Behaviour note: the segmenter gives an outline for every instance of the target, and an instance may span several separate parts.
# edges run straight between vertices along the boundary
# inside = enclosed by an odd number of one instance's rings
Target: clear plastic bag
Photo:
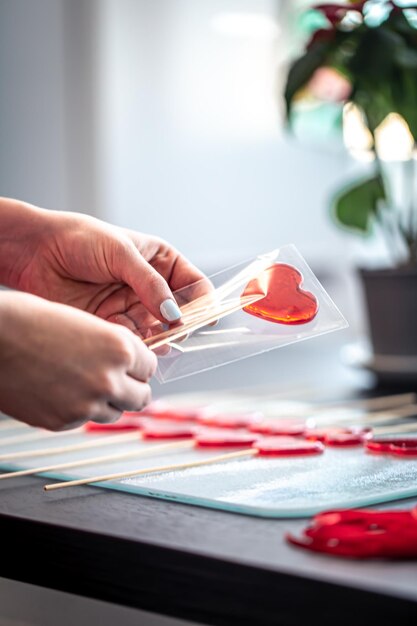
[[[175,297],[183,312],[183,325],[161,332],[160,326],[151,329],[145,342],[158,353],[158,368],[156,376],[160,383],[170,381],[312,337],[347,327],[347,322],[295,247],[290,244],[222,271],[174,293]]]

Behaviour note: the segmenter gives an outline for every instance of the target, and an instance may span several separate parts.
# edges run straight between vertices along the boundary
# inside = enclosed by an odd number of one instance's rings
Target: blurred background
[[[352,160],[340,142],[324,132],[320,142],[300,142],[284,129],[282,94],[289,62],[301,51],[307,36],[300,14],[311,2],[289,0],[39,0],[0,0],[0,195],[16,197],[44,207],[85,212],[119,225],[160,235],[172,242],[207,273],[287,243],[295,243],[348,319],[353,336],[362,332],[363,322],[360,295],[352,268],[361,256],[361,244],[333,226],[328,199],[333,190],[365,166]]]

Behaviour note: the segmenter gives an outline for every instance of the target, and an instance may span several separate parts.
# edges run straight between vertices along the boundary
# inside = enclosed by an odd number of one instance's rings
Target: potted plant
[[[391,257],[391,267],[360,271],[366,297],[374,355],[398,358],[408,374],[411,367],[415,379],[417,375],[417,175],[415,156],[417,133],[417,17],[416,2],[369,0],[339,4],[321,4],[313,7],[324,24],[313,33],[303,55],[294,62],[289,70],[285,92],[287,117],[290,127],[298,104],[306,99],[340,101],[345,124],[352,113],[362,128],[363,147],[372,160],[372,172],[337,193],[333,203],[334,214],[339,224],[354,232],[365,234],[377,230],[384,238]]]

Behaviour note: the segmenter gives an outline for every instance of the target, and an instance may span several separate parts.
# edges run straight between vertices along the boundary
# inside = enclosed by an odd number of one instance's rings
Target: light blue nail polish
[[[171,322],[178,321],[181,317],[181,312],[177,304],[174,300],[170,299],[165,299],[160,306],[160,311],[162,315],[167,321]]]

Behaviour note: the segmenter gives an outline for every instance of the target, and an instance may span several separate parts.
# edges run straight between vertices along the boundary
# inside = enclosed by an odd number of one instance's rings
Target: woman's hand
[[[64,303],[94,314],[106,320],[123,325],[143,336],[153,323],[178,323],[181,314],[171,292],[203,279],[204,275],[171,246],[160,239],[113,226],[82,214],[48,211],[13,201],[0,200],[0,226],[4,225],[4,215],[8,213],[7,202],[15,202],[9,240],[7,237],[7,224],[0,237],[0,268],[8,264],[8,272],[3,271],[3,283],[13,288],[28,292],[56,302]],[[206,278],[203,289],[209,291],[211,286]],[[19,227],[16,239],[16,223]]]
[[[32,295],[9,291],[0,293],[0,410],[28,424],[54,430],[61,430],[77,426],[88,420],[115,421],[123,410],[140,410],[150,401],[151,393],[148,381],[156,370],[157,359],[141,340],[125,328],[108,323],[89,314],[61,304],[52,303]]]

